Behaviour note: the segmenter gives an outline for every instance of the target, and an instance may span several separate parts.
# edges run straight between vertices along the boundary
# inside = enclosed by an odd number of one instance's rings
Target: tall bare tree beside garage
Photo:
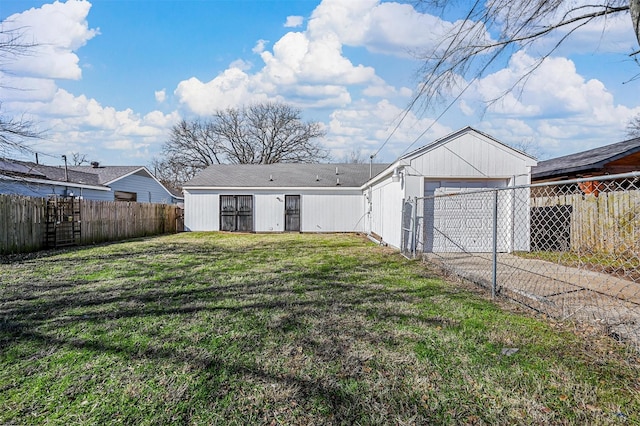
[[[194,176],[199,171],[212,164],[220,164],[224,158],[221,145],[213,130],[211,122],[200,120],[182,120],[173,126],[168,140],[163,144],[161,157],[152,160],[151,168],[158,179],[164,184],[169,184],[174,187],[179,187]]]
[[[18,118],[2,114],[2,102],[0,99],[0,155],[6,155],[18,151],[29,151],[28,141],[34,139],[41,138],[41,133],[36,130],[34,123],[23,117]],[[25,40],[24,32],[19,28],[14,29],[10,28],[6,29],[6,22],[0,22],[0,74],[6,73],[7,65],[18,57],[31,54],[36,44],[29,42]],[[0,87],[4,89],[16,89],[7,86],[0,82]]]
[[[163,146],[161,159],[154,160],[153,168],[158,171],[164,180],[173,182],[176,186],[192,177],[199,171],[213,164],[262,164],[285,163],[314,163],[328,159],[328,153],[318,141],[326,134],[319,122],[306,122],[302,120],[302,111],[287,104],[267,102],[238,108],[230,108],[216,111],[209,120],[183,120],[173,127],[169,139]]]
[[[328,159],[328,152],[322,148],[318,141],[326,134],[318,122],[302,122],[302,111],[287,104],[269,102],[256,104],[239,109],[231,108],[216,112],[212,122],[213,129],[220,142],[226,161],[233,164],[313,163]]]
[[[492,65],[509,57],[518,50],[529,47],[544,37],[557,34],[557,41],[546,48],[536,45],[537,56],[517,83],[506,92],[496,96],[495,101],[526,83],[527,77],[541,65],[545,58],[549,56],[578,30],[588,24],[598,20],[606,20],[621,14],[629,15],[638,43],[640,43],[640,0],[601,0],[589,3],[566,0],[474,0],[466,7],[454,2],[456,7],[462,7],[466,13],[465,18],[455,23],[434,45],[416,55],[424,62],[419,72],[421,76],[421,87],[414,100],[427,107],[449,96],[454,88],[459,90],[461,77],[471,82],[489,73]],[[417,6],[434,14],[443,13],[453,3],[442,0],[414,0]],[[628,54],[638,62],[640,51],[636,49]]]

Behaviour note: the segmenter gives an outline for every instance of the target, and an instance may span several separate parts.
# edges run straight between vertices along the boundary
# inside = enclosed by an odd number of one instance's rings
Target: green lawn
[[[448,283],[422,265],[353,235],[243,235],[189,233],[61,252],[0,264],[0,424],[421,424],[640,424],[640,368],[628,349],[600,335],[570,332],[567,327],[501,308],[456,284]],[[504,348],[518,348],[514,355],[503,354]]]

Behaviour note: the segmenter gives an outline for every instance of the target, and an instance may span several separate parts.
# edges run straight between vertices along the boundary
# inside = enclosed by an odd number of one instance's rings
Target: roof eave
[[[73,182],[52,180],[47,179],[25,178],[17,178],[1,174],[0,173],[0,178],[19,182],[21,181],[41,184],[63,186],[68,186],[86,189],[90,189],[102,191],[111,191],[111,188],[99,186],[96,186],[78,183]]]

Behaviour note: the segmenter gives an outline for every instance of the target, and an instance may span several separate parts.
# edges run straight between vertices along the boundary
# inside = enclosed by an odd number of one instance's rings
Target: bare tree
[[[196,173],[202,169],[183,165],[183,164],[175,162],[170,159],[165,159],[155,158],[151,161],[150,168],[155,176],[164,186],[172,188],[181,188],[183,184],[195,176]]]
[[[198,171],[203,169],[212,164],[220,164],[223,157],[221,144],[213,131],[212,123],[199,120],[190,121],[182,120],[177,124],[173,126],[169,140],[163,145],[162,158],[156,165],[158,169],[171,175],[176,175],[175,179],[180,180],[184,178],[189,179]]]
[[[367,158],[364,157],[360,148],[356,149],[354,149],[345,155],[344,160],[345,163],[354,164],[362,164],[366,162]]]
[[[84,164],[90,164],[90,162],[87,158],[87,155],[85,154],[78,153],[72,152],[71,157],[71,164],[74,166],[80,166]]]
[[[538,160],[545,159],[548,155],[540,145],[536,144],[535,139],[531,138],[524,138],[518,142],[510,143],[509,146]]]
[[[317,139],[324,136],[324,132],[318,122],[302,122],[300,110],[283,103],[262,103],[240,108],[232,108],[216,111],[211,120],[181,121],[172,128],[170,138],[163,146],[161,159],[157,159],[152,165],[166,181],[178,186],[209,165],[226,163],[237,164],[267,164],[287,162],[312,163],[328,158],[328,153],[317,143]]]
[[[582,27],[599,19],[607,19],[614,15],[629,14],[639,43],[640,39],[640,0],[604,0],[591,4],[561,0],[475,0],[470,2],[464,19],[454,25],[436,45],[418,55],[424,64],[419,71],[422,82],[414,101],[421,101],[427,107],[451,94],[452,89],[457,88],[461,76],[471,82],[484,76],[490,71],[492,65],[511,56],[517,50],[531,46],[542,38],[551,34],[559,34],[558,41],[547,49],[542,49],[534,62],[515,85],[491,101],[496,100],[525,83],[528,76],[566,40]],[[442,0],[415,0],[419,6],[429,10],[443,12],[450,2]],[[630,56],[639,55],[640,51],[635,51]]]
[[[628,136],[634,138],[636,137],[640,137],[640,114],[634,117],[628,122],[627,127],[627,132]]]
[[[328,158],[328,153],[315,140],[326,135],[318,122],[302,122],[300,110],[284,103],[261,103],[238,109],[232,108],[215,113],[211,126],[223,153],[226,162],[237,164],[309,163],[317,162]]]
[[[16,151],[30,151],[28,144],[29,140],[36,139],[41,137],[41,133],[35,130],[35,126],[33,122],[23,117],[17,118],[3,115],[0,113],[0,153],[6,155]],[[22,28],[10,29],[5,29],[5,24],[0,22],[0,74],[6,72],[6,66],[18,57],[30,54],[36,44],[25,41],[24,33]],[[10,87],[2,86],[0,82],[0,87],[11,89]],[[3,104],[0,101],[0,112]]]

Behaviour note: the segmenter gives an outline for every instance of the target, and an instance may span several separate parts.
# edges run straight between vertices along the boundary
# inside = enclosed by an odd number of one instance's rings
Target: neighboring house
[[[102,167],[96,164],[89,166],[64,167],[48,166],[30,162],[5,159],[0,159],[0,193],[16,194],[36,197],[63,196],[76,196],[91,200],[114,201],[130,201],[172,204],[181,203],[183,199],[169,192],[144,166],[124,166]]]
[[[68,169],[97,176],[99,183],[110,188],[113,192],[113,200],[118,201],[130,201],[148,203],[178,204],[183,202],[183,197],[173,193],[161,183],[143,166],[102,166],[95,162],[88,166],[73,166]]]
[[[640,170],[640,137],[625,141],[540,162],[532,170],[532,181],[536,183],[566,180],[571,179],[622,173]]]
[[[530,172],[536,161],[525,154],[503,144],[490,136],[467,127],[401,157],[392,164],[296,164],[250,165],[213,165],[203,171],[184,186],[185,202],[185,229],[195,231],[236,231],[269,232],[297,231],[306,232],[363,232],[399,249],[401,243],[402,214],[403,200],[443,193],[526,184],[530,182]],[[479,240],[483,240],[488,212],[486,208],[478,213],[480,229],[472,229]],[[442,213],[426,207],[424,214],[437,219]],[[485,250],[485,246],[477,246],[479,251]],[[448,226],[462,226],[452,222]],[[434,230],[424,229],[427,234]]]
[[[29,162],[6,159],[0,159],[0,193],[7,194],[13,194],[36,197],[63,196],[61,197],[78,196],[88,199],[109,201],[113,199],[113,194],[110,188],[104,185],[100,184],[97,176],[53,166],[47,166]]]

